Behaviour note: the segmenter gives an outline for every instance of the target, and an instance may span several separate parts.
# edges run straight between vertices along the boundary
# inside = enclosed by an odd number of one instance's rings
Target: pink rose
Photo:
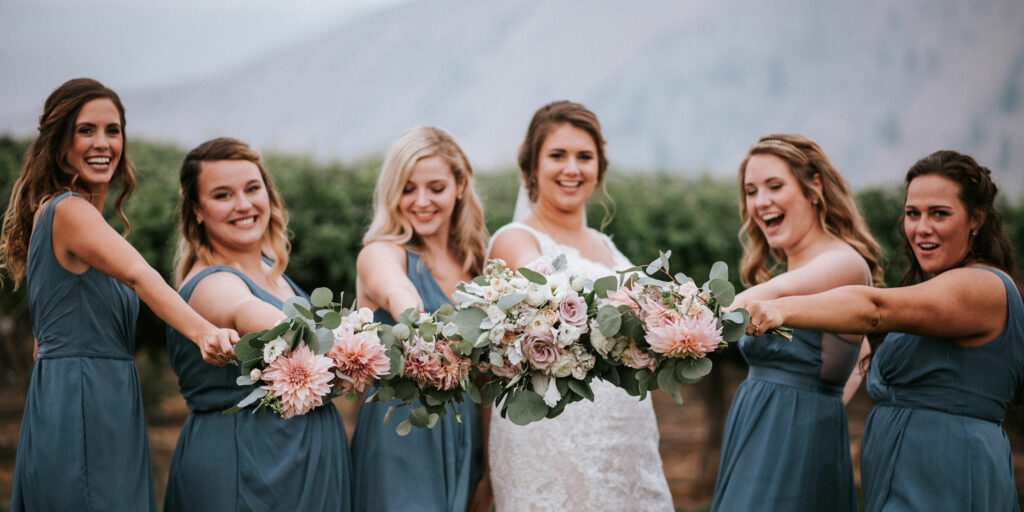
[[[535,368],[548,373],[558,362],[560,357],[559,348],[555,345],[553,336],[550,330],[541,331],[537,330],[531,330],[524,335],[521,347],[525,357],[532,365]]]
[[[567,294],[560,305],[559,311],[562,322],[578,327],[582,329],[587,324],[587,307],[586,302],[582,297],[575,293]]]
[[[657,361],[644,351],[638,348],[635,343],[631,342],[622,355],[623,362],[625,365],[635,369],[649,369],[653,371],[656,369]]]
[[[492,374],[500,378],[507,380],[512,378],[522,372],[522,369],[521,365],[512,365],[506,357],[503,366],[489,365],[489,369]]]

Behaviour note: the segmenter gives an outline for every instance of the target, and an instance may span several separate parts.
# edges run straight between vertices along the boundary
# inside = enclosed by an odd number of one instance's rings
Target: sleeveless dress
[[[407,436],[399,436],[395,431],[396,425],[408,418],[409,407],[396,408],[385,426],[384,418],[390,406],[401,402],[366,402],[361,406],[352,442],[354,481],[354,507],[356,511],[433,512],[460,512],[466,510],[482,475],[482,445],[480,419],[476,404],[466,397],[455,406],[463,421],[458,422],[451,410],[431,429],[413,428]],[[433,312],[443,305],[451,303],[419,256],[406,249],[407,275],[414,285],[426,311]],[[385,310],[377,309],[373,320],[390,325],[396,324],[394,318]],[[372,393],[380,387],[375,384],[368,393]]]
[[[249,394],[249,388],[236,385],[238,366],[217,367],[204,362],[199,349],[180,333],[168,327],[167,341],[169,358],[190,412],[180,433],[170,467],[163,511],[320,511],[351,511],[351,473],[349,449],[343,422],[334,405],[329,402],[304,415],[283,419],[275,413],[254,414],[249,409],[233,414],[221,414]],[[229,272],[241,278],[257,298],[280,309],[282,301],[257,285],[240,270],[219,264],[200,271],[182,287],[179,293],[187,302],[199,281],[216,272]],[[305,293],[286,278],[295,293],[305,298]]]
[[[78,275],[63,268],[54,256],[52,241],[52,225],[55,205],[72,193],[66,192],[49,201],[38,218],[31,237],[27,262],[26,285],[30,316],[39,351],[30,382],[17,449],[12,490],[11,511],[75,510],[80,511],[156,511],[155,498],[138,372],[133,360],[138,302],[137,294],[114,278],[92,268]]]
[[[981,346],[963,347],[947,339],[933,339],[902,333],[890,333],[873,357],[867,379],[868,392],[876,402],[869,415],[862,439],[861,464],[862,479],[868,511],[920,511],[943,510],[970,511],[1016,511],[1018,507],[1010,445],[1001,424],[1007,407],[1024,381],[1024,312],[1018,292],[1011,279],[1001,272],[982,267],[977,268],[996,273],[1003,280],[1007,298],[1008,318],[1004,330],[995,338]]]
[[[712,511],[766,510],[795,511],[857,511],[857,500],[851,461],[847,418],[842,396],[843,387],[857,361],[860,345],[829,334],[799,329],[794,331],[792,341],[768,333],[759,337],[743,336],[738,343],[741,353],[750,366],[748,375],[735,394],[726,423]]]
[[[659,434],[650,397],[640,400],[608,382],[595,380],[590,383],[596,399],[592,402],[584,400],[568,405],[560,416],[521,426],[502,418],[498,407],[492,408],[488,453],[491,480],[498,512],[515,511],[673,511],[673,503],[658,450]],[[612,269],[583,257],[576,248],[558,244],[546,234],[522,223],[510,223],[493,234],[492,241],[506,229],[520,229],[531,233],[539,244],[542,254],[553,257],[565,254],[570,272],[596,279],[613,273]],[[630,268],[630,263],[615,247],[609,238],[601,234],[613,254],[615,269]]]

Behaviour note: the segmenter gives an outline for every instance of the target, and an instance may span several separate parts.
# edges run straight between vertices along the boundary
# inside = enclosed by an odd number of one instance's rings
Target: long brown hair
[[[928,175],[941,176],[958,185],[958,197],[971,219],[980,220],[981,224],[970,237],[967,255],[955,267],[961,267],[972,261],[982,262],[998,268],[1010,276],[1020,292],[1021,284],[1011,242],[1003,227],[1001,214],[996,208],[996,196],[999,190],[992,179],[990,170],[979,164],[970,156],[949,150],[940,150],[920,159],[908,170],[905,180],[905,187],[909,188],[910,183],[917,177]],[[929,277],[918,262],[904,228],[904,213],[901,217],[898,228],[903,240],[903,253],[910,264],[900,281],[903,286],[915,284],[925,280]]]
[[[176,286],[179,286],[192,267],[199,262],[208,265],[214,264],[212,250],[203,225],[198,222],[195,212],[199,204],[199,178],[203,162],[223,160],[246,160],[256,165],[264,182],[269,199],[270,215],[268,227],[261,240],[262,251],[273,260],[270,276],[272,283],[282,274],[289,261],[290,245],[287,226],[288,215],[283,202],[276,190],[259,152],[239,140],[223,137],[206,141],[190,151],[184,159],[180,172],[179,215],[179,238],[175,261],[174,277]]]
[[[483,207],[475,191],[473,170],[468,159],[451,134],[441,128],[421,126],[409,130],[400,135],[389,151],[378,179],[373,198],[374,216],[363,238],[363,245],[376,241],[387,241],[401,245],[411,243],[416,250],[421,249],[421,242],[411,224],[401,213],[399,206],[402,191],[418,161],[431,156],[440,156],[449,166],[457,184],[464,185],[461,198],[457,199],[450,220],[449,250],[461,264],[463,271],[476,275],[481,273],[486,254],[487,230],[484,221]]]
[[[538,195],[536,173],[541,148],[548,134],[562,124],[568,124],[589,134],[593,140],[597,153],[598,172],[597,187],[601,192],[600,204],[606,210],[601,225],[602,229],[610,222],[614,211],[614,202],[607,192],[604,179],[609,165],[605,149],[605,142],[599,120],[594,113],[581,104],[565,100],[560,100],[548,104],[537,110],[531,120],[525,137],[519,148],[518,162],[530,202],[536,202]]]
[[[75,125],[82,107],[91,100],[103,98],[110,99],[120,114],[122,149],[119,162],[110,182],[120,188],[114,204],[115,212],[125,226],[124,236],[130,231],[130,225],[122,207],[138,185],[129,155],[124,107],[116,93],[94,79],[78,78],[67,81],[51,93],[45,103],[38,127],[39,134],[31,144],[19,177],[13,186],[8,207],[4,215],[0,246],[0,267],[5,268],[18,289],[25,275],[29,242],[36,213],[43,203],[62,192],[74,190],[78,184],[78,171],[66,161],[66,155],[73,142]]]
[[[879,287],[883,282],[883,273],[880,263],[882,250],[871,234],[856,205],[847,183],[832,164],[818,144],[803,136],[792,134],[773,134],[761,138],[749,151],[739,168],[740,214],[743,224],[739,236],[745,252],[741,261],[741,277],[746,284],[753,285],[769,280],[777,269],[779,263],[786,261],[785,253],[768,245],[767,240],[747,209],[744,192],[745,171],[751,155],[768,154],[776,156],[786,162],[800,186],[804,196],[810,199],[817,209],[819,225],[828,233],[847,243],[865,259],[869,266],[873,284]],[[819,176],[821,187],[820,193],[813,185],[815,175]],[[769,259],[775,260],[769,265]]]

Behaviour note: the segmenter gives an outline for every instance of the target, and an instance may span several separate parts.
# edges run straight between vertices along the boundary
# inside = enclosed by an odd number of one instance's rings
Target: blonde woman
[[[725,430],[713,510],[818,510],[853,511],[857,509],[843,396],[844,386],[848,387],[847,400],[862,379],[859,372],[850,378],[857,360],[869,347],[863,337],[797,330],[791,341],[759,331],[738,341],[739,348],[750,366],[749,374],[734,397]],[[740,276],[752,286],[738,295],[734,307],[740,307],[752,300],[813,293],[844,285],[880,282],[882,275],[878,262],[880,251],[867,229],[845,181],[816,143],[799,135],[782,134],[763,137],[750,149],[739,171],[744,250]],[[785,264],[786,271],[773,276],[771,263]]]
[[[357,297],[360,305],[374,310],[375,320],[390,324],[407,308],[433,312],[450,301],[457,283],[480,273],[484,261],[486,234],[482,207],[475,193],[472,166],[451,135],[437,127],[417,127],[402,134],[389,151],[377,183],[374,198],[374,218],[363,240],[364,246],[358,257]],[[405,437],[396,435],[394,427],[408,416],[408,407],[394,411],[387,426],[382,421],[391,404],[375,402],[363,404],[353,438],[354,506],[356,510],[395,511],[423,510],[455,512],[490,509],[490,490],[484,471],[480,416],[474,404],[467,398],[457,406],[461,423],[450,413],[431,429],[415,429]]]
[[[167,339],[169,359],[190,412],[179,435],[168,476],[164,511],[283,510],[351,510],[351,469],[345,429],[339,414],[331,402],[302,415],[284,419],[276,414],[255,415],[246,410],[232,415],[221,414],[247,395],[248,389],[237,385],[238,367],[217,368],[201,364],[180,333],[169,328]],[[175,273],[181,297],[213,324],[232,328],[244,334],[273,327],[284,315],[281,308],[285,299],[306,294],[284,274],[289,260],[290,245],[287,238],[287,211],[258,152],[239,140],[220,137],[201,144],[187,154],[180,170],[180,233]]]

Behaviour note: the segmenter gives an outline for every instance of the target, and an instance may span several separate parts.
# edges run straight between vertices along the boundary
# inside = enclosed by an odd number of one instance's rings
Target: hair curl
[[[134,168],[129,156],[124,107],[116,93],[95,80],[87,78],[76,78],[66,82],[51,93],[45,102],[43,112],[39,118],[38,135],[29,148],[21,173],[13,186],[0,235],[0,268],[5,268],[17,290],[25,276],[29,244],[36,212],[46,201],[63,192],[88,189],[78,181],[79,171],[67,162],[66,156],[74,141],[75,128],[79,113],[85,104],[96,99],[109,99],[120,113],[122,152],[110,183],[120,188],[114,204],[115,212],[125,226],[124,236],[130,232],[130,224],[123,210],[124,205],[137,186]]]
[[[869,266],[873,284],[879,287],[883,282],[883,271],[881,265],[881,249],[871,234],[857,207],[846,181],[832,164],[818,144],[803,136],[792,134],[773,134],[761,138],[749,151],[739,168],[740,212],[742,223],[740,238],[744,251],[741,263],[741,277],[746,284],[751,285],[769,280],[777,269],[778,263],[786,261],[785,253],[768,245],[767,240],[747,209],[745,198],[745,171],[751,156],[759,154],[771,154],[785,161],[799,184],[804,195],[816,205],[819,225],[828,233],[846,242],[865,259]],[[812,186],[815,174],[820,177],[821,191]]]
[[[283,273],[288,264],[291,245],[288,236],[288,214],[283,201],[277,192],[262,159],[261,154],[244,142],[231,138],[222,137],[207,141],[194,148],[185,156],[180,172],[179,215],[179,237],[175,260],[174,278],[176,286],[180,285],[193,266],[200,262],[206,265],[214,265],[212,248],[203,225],[199,223],[195,213],[199,206],[199,177],[202,171],[203,163],[222,160],[242,160],[251,162],[257,166],[269,197],[270,217],[268,227],[261,240],[261,251],[270,257],[273,262],[269,276],[273,282]]]
[[[377,182],[373,198],[374,216],[363,238],[363,244],[367,245],[375,241],[387,241],[401,245],[410,243],[417,252],[422,248],[422,242],[409,221],[401,213],[399,203],[404,188],[410,177],[417,162],[425,158],[438,156],[447,162],[457,183],[464,186],[461,198],[456,200],[450,221],[449,236],[449,250],[461,264],[463,271],[476,275],[481,273],[486,254],[487,231],[484,220],[483,208],[475,190],[473,170],[468,159],[451,134],[441,128],[421,126],[402,133],[389,150]]]

